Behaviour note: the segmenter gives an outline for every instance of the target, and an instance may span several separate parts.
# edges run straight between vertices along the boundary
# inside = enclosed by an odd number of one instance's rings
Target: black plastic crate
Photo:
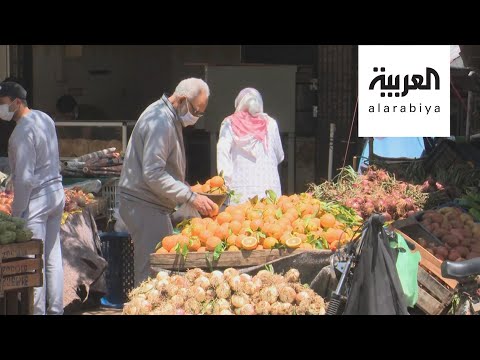
[[[124,303],[128,301],[128,294],[134,287],[134,250],[133,243],[130,236],[126,233],[102,233],[100,236],[103,256],[108,263],[106,274],[107,294],[102,301],[103,305],[121,307]]]

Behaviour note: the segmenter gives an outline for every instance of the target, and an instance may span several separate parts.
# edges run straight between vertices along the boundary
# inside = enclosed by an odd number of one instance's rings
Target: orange
[[[297,233],[294,235],[302,240],[302,242],[306,242],[307,240],[307,235],[301,233]]]
[[[162,247],[160,248],[156,251],[156,254],[167,254],[168,252],[169,251]]]
[[[242,248],[246,250],[253,250],[258,247],[258,242],[257,238],[250,236],[242,239],[241,242]]]
[[[262,245],[261,244],[257,246],[255,250],[263,250],[264,249]]]
[[[279,238],[281,239],[279,239],[281,243],[285,245],[287,240],[292,237],[292,234],[290,232],[286,232]]]
[[[321,225],[324,228],[330,228],[334,227],[336,223],[336,219],[335,218],[332,214],[327,213],[323,215],[322,215],[320,219]]]
[[[237,246],[233,245],[231,246],[226,250],[229,251],[240,251],[240,250]]]
[[[207,218],[203,218],[202,221],[204,225],[208,227],[209,224],[210,226],[210,224],[215,222],[212,218],[206,217]]]
[[[267,235],[274,237],[278,239],[282,234],[282,229],[281,225],[275,223],[271,225],[269,229],[269,233]]]
[[[176,254],[176,250],[173,248],[168,252],[171,254]]]
[[[204,222],[205,221],[201,218],[192,218],[190,222],[192,226],[195,225],[202,225]]]
[[[261,219],[256,219],[251,222],[250,227],[253,231],[259,231],[263,225],[263,220]]]
[[[214,236],[215,236],[223,240],[227,238],[229,235],[229,229],[228,224],[223,224],[223,225],[217,228],[214,234]]]
[[[186,245],[188,246],[190,241],[189,242],[189,238],[185,236],[181,235],[177,235],[178,242],[181,246]]]
[[[214,234],[219,226],[216,222],[213,221],[207,225],[206,229],[210,232]]]
[[[346,238],[346,234],[343,230],[339,229],[336,229],[330,228],[325,232],[324,236],[328,243],[331,244],[335,241],[340,241],[345,239]]]
[[[243,221],[242,227],[248,229],[252,228],[251,227],[251,222],[250,220],[247,220]]]
[[[231,234],[233,235],[230,235],[227,239],[227,241],[226,239],[228,245],[231,246],[236,244],[237,235]]]
[[[187,227],[183,229],[181,233],[183,235],[189,237],[191,236],[191,227]]]
[[[217,204],[215,202],[213,205],[213,209],[210,211],[208,215],[211,217],[213,217],[217,216],[219,212],[219,208]]]
[[[291,209],[295,210],[296,211],[294,208],[294,204],[291,201],[287,200],[284,202],[283,202],[281,207],[282,211],[283,212],[285,213]]]
[[[272,249],[278,242],[278,240],[272,237],[267,237],[269,238],[264,239],[263,244],[264,249]]]
[[[221,225],[224,223],[228,223],[232,221],[232,215],[226,212],[221,212],[217,217],[216,221]]]
[[[232,221],[235,220],[241,223],[245,220],[245,217],[242,211],[234,211],[232,214]]]
[[[200,184],[198,184],[193,186],[192,185],[191,190],[196,193],[202,192],[202,185]]]
[[[215,236],[213,236],[209,238],[206,243],[206,247],[205,245],[207,251],[214,251],[217,245],[221,243],[222,241],[221,239]]]
[[[201,243],[201,244],[205,244],[210,237],[214,236],[214,233],[208,230],[206,230],[201,233],[200,234],[198,237]]]
[[[241,249],[242,247],[242,240],[247,236],[242,234],[236,237],[235,246]]]
[[[226,209],[225,210],[226,212],[231,214],[235,211],[236,207],[231,205],[229,207],[228,205]]]
[[[199,252],[205,252],[206,250],[206,248],[205,247],[201,247],[196,251]]]
[[[273,223],[277,221],[276,217],[274,216],[266,216],[268,217],[264,217],[264,223]]]
[[[204,184],[203,186],[202,184],[202,192],[204,193],[208,193],[211,189],[209,185],[208,184]]]
[[[162,241],[162,247],[166,249],[167,252],[170,252],[171,248],[172,250],[178,242],[178,240],[173,236],[166,236]]]
[[[213,187],[219,188],[223,186],[224,184],[224,179],[222,177],[218,176],[215,176],[210,179],[210,185],[213,189]]]
[[[285,245],[290,248],[297,248],[302,244],[302,240],[300,238],[296,237],[292,237],[288,239],[287,238]]]
[[[340,245],[340,241],[336,240],[334,241],[330,244],[329,245],[330,250],[334,250],[333,251],[337,250]]]
[[[205,226],[202,224],[194,224],[193,223],[191,232],[193,236],[199,236],[202,232],[206,230]]]
[[[202,245],[199,239],[197,238],[191,238],[188,246],[188,250],[191,251],[197,251],[201,246]]]
[[[238,235],[242,227],[242,223],[236,220],[234,220],[230,222],[229,227],[233,234]]]

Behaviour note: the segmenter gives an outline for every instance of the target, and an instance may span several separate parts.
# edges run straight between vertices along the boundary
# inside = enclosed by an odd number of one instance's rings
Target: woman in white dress
[[[281,187],[278,166],[284,159],[284,155],[277,122],[263,111],[263,101],[259,92],[252,88],[244,88],[235,99],[235,113],[224,119],[221,125],[219,139],[217,146],[217,167],[218,173],[223,172],[225,180],[227,186],[236,193],[240,202],[244,202],[257,195],[261,198],[265,197],[265,190],[273,190],[279,197],[281,193]]]

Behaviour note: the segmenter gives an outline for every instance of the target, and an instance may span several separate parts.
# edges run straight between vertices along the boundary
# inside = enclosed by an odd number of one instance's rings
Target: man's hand
[[[207,197],[203,195],[197,194],[196,195],[196,196],[192,203],[193,207],[201,214],[205,216],[209,215],[214,209],[214,208],[216,204]]]

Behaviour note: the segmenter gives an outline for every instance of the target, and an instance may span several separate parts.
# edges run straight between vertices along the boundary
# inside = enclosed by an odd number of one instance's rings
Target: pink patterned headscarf
[[[268,116],[263,113],[263,101],[261,95],[256,89],[250,88],[245,88],[240,92],[235,101],[236,112],[230,116],[232,125],[233,132],[239,139],[249,135],[260,141],[267,147],[267,136]]]

